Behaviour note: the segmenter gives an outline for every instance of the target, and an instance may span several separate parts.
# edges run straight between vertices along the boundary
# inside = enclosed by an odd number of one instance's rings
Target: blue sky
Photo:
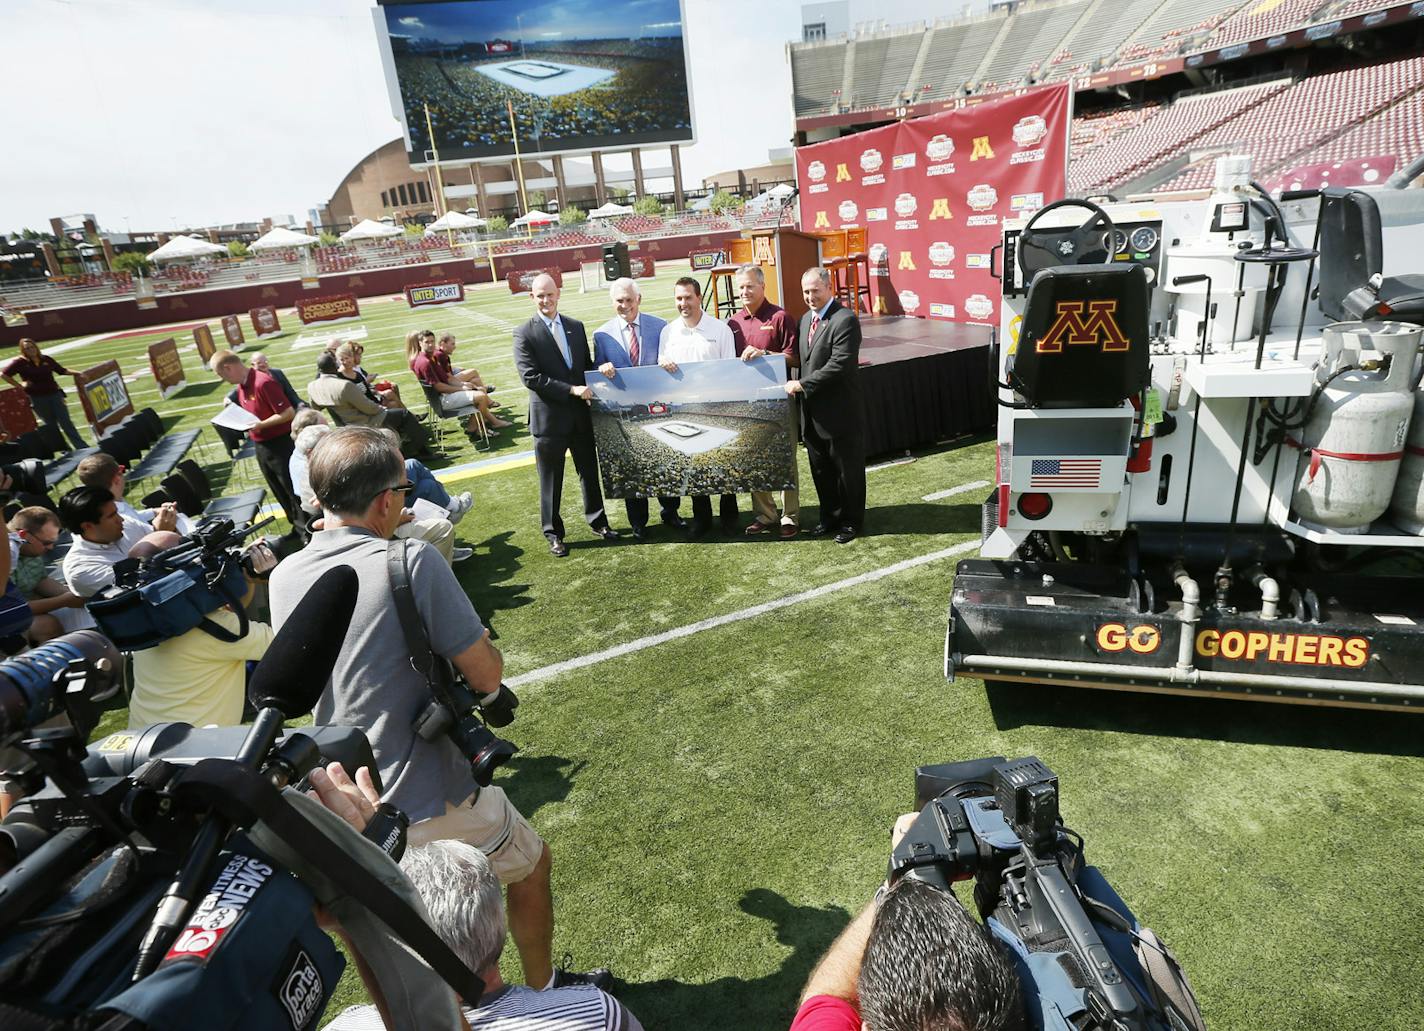
[[[499,38],[532,42],[542,39],[593,39],[681,35],[681,10],[676,0],[489,0],[474,0],[462,3],[433,3],[386,5],[384,9],[391,35],[402,34],[450,43],[481,41]]]

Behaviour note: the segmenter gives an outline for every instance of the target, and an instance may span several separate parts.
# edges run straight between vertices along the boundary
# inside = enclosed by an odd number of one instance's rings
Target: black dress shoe
[[[566,557],[569,553],[568,547],[560,538],[554,537],[549,539],[549,550],[553,556],[559,558]]]
[[[606,541],[615,541],[620,539],[620,534],[607,525],[599,528],[593,528],[593,533],[598,537]]]
[[[640,541],[645,541],[648,537],[648,529],[644,526],[636,526],[631,529],[631,532],[634,539]]]
[[[827,524],[822,523],[818,523],[806,533],[810,536],[815,537],[823,537],[833,532],[835,528]]]
[[[687,520],[680,516],[674,516],[670,518],[663,518],[662,521],[664,525],[674,529],[685,530],[689,527]]]
[[[833,539],[838,544],[845,544],[855,539],[859,534],[858,530],[853,527],[846,526],[839,529],[836,533]]]

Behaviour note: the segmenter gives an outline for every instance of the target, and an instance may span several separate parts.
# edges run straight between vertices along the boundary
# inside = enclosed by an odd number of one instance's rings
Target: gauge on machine
[[[1102,239],[1102,244],[1108,251],[1110,257],[1127,251],[1128,241],[1127,233],[1119,229],[1113,229],[1110,240],[1109,233],[1104,232]]]
[[[1159,234],[1156,229],[1150,226],[1140,226],[1132,231],[1130,241],[1132,249],[1139,252],[1148,252],[1159,243]]]

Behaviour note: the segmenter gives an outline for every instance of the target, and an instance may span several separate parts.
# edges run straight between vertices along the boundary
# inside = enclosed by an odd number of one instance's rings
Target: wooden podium
[[[734,265],[755,264],[764,270],[766,278],[766,292],[768,299],[784,308],[793,318],[799,320],[806,310],[800,283],[802,274],[807,270],[822,265],[820,237],[784,227],[750,231],[741,238],[730,241],[729,262]]]

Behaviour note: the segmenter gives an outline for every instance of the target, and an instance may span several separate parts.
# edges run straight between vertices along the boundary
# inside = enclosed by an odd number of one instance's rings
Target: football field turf
[[[1060,775],[1063,814],[1120,895],[1178,953],[1213,1029],[1379,1029],[1424,1025],[1424,914],[1417,857],[1424,853],[1420,716],[944,681],[940,664],[954,562],[977,549],[980,503],[994,470],[992,443],[961,440],[870,471],[867,535],[843,548],[827,540],[711,537],[696,543],[659,529],[648,543],[600,544],[581,526],[572,469],[564,487],[571,556],[554,560],[540,535],[524,392],[515,381],[509,331],[533,309],[502,286],[475,288],[460,307],[412,313],[403,302],[362,301],[366,370],[398,382],[411,408],[425,408],[402,355],[405,331],[426,326],[458,334],[457,365],[478,367],[519,425],[498,435],[493,453],[476,452],[459,432],[448,433],[449,467],[496,457],[450,484],[477,499],[458,531],[477,554],[455,571],[491,624],[523,703],[506,735],[523,750],[497,777],[554,851],[555,957],[569,952],[577,969],[608,964],[626,984],[619,994],[649,1029],[785,1028],[813,962],[884,876],[891,821],[912,804],[915,764],[996,755],[1038,755]],[[147,377],[130,384],[137,408],[153,403],[174,427],[209,419],[227,388],[199,367],[186,331],[177,335],[191,386],[164,403]],[[57,355],[72,370],[112,357],[131,375],[159,333],[88,343]],[[259,345],[302,391],[317,350],[292,350],[299,323],[284,311],[287,336]],[[561,308],[593,329],[612,314],[605,293],[580,295],[571,278]],[[670,318],[672,265],[644,284],[645,310]],[[817,504],[801,453],[803,523],[814,524]],[[333,1008],[364,996],[350,969]],[[608,502],[613,526],[626,530],[621,501]],[[518,979],[517,955],[508,947],[504,974]],[[124,725],[125,713],[112,713],[101,730]]]

